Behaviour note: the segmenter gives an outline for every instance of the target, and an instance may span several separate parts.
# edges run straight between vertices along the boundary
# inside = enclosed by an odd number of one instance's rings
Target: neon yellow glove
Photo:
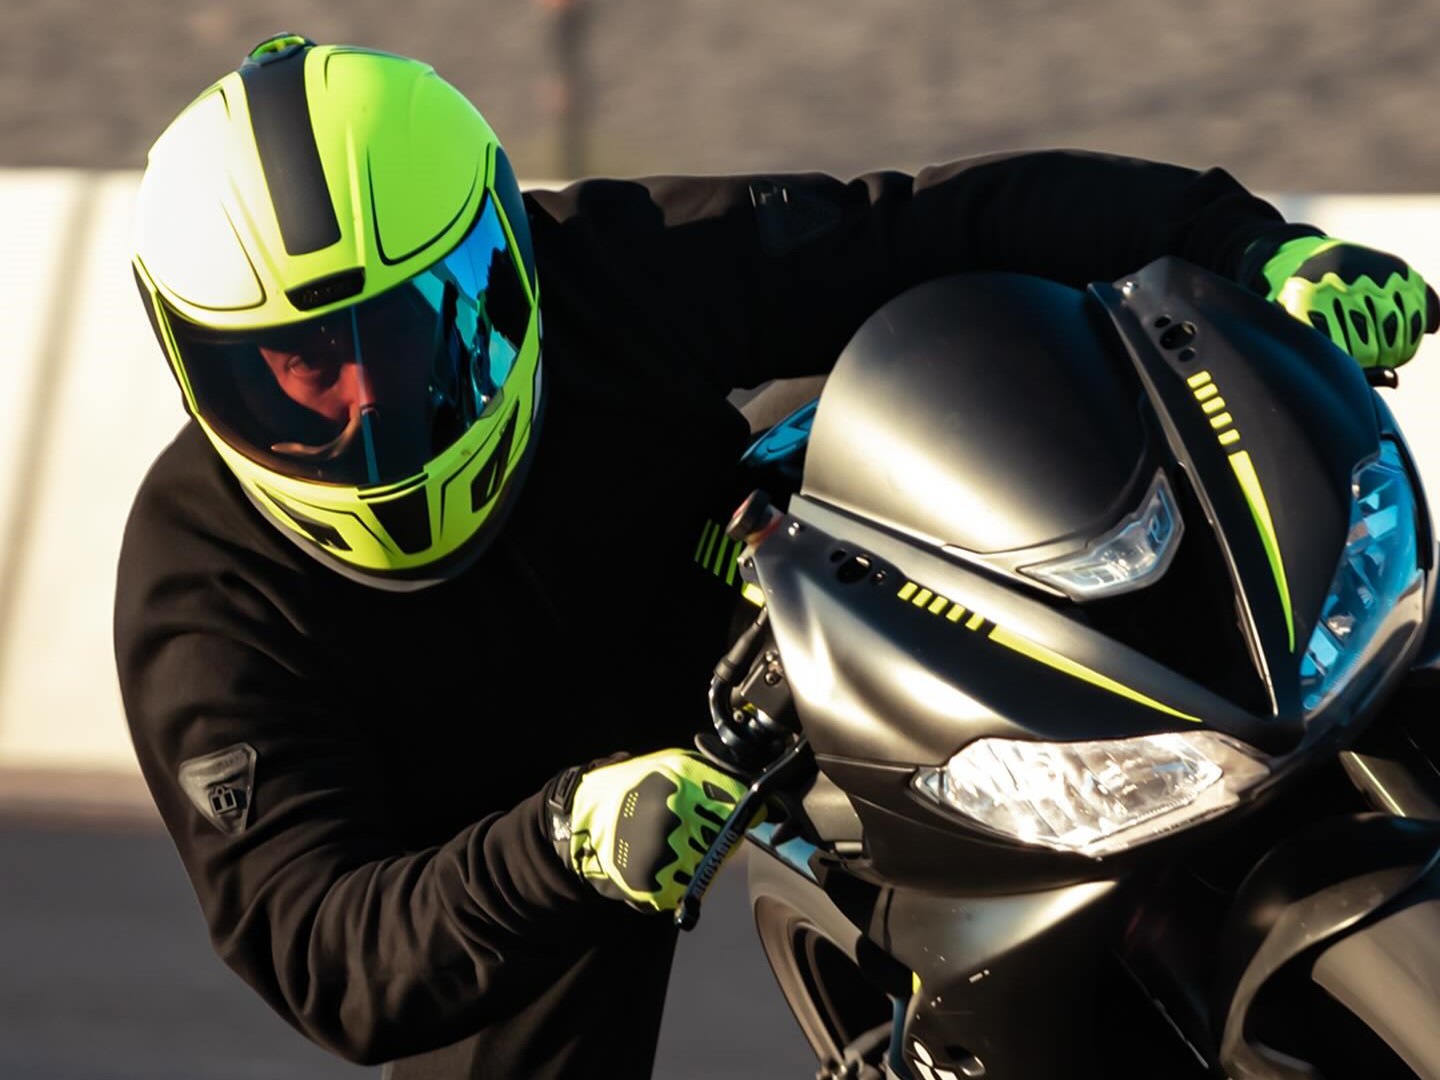
[[[748,785],[720,770],[693,751],[674,748],[585,770],[573,769],[560,776],[549,799],[550,836],[562,858],[600,893],[647,912],[675,910],[707,850]]]
[[[1328,237],[1305,236],[1283,243],[1265,263],[1261,273],[1268,287],[1267,298],[1278,303],[1298,319],[1309,323],[1365,367],[1398,367],[1414,357],[1436,301],[1434,293],[1416,270],[1391,254]]]

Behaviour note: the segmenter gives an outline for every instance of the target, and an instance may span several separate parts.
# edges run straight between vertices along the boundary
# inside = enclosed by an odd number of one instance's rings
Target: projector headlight
[[[1022,572],[1045,582],[1078,601],[1140,589],[1165,572],[1172,560],[1183,532],[1183,524],[1164,472],[1158,472],[1139,511],[1122,520],[1115,528],[1079,553],[1021,568]]]
[[[1268,775],[1269,769],[1253,750],[1227,736],[1203,732],[1167,733],[1127,739],[1072,743],[1045,743],[993,738],[980,739],[964,748],[943,767],[919,769],[913,782],[916,790],[987,829],[1017,841],[1095,857],[1120,851],[1219,814],[1238,803],[1240,795]]]
[[[1395,443],[1384,441],[1378,459],[1356,470],[1352,483],[1353,499],[1346,545],[1300,667],[1304,709],[1310,714],[1319,709],[1349,681],[1388,613],[1419,574],[1415,495]]]

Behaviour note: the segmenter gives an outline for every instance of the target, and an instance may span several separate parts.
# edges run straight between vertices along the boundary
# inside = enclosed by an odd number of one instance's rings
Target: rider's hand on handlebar
[[[1280,304],[1295,317],[1317,328],[1365,368],[1379,367],[1392,368],[1404,364],[1416,354],[1423,332],[1433,332],[1440,323],[1440,300],[1416,270],[1397,257],[1378,250],[1324,236],[1304,236],[1281,245],[1265,263],[1261,271],[1267,287],[1267,298]]]
[[[551,839],[562,858],[603,896],[619,899],[644,912],[674,911],[708,848],[715,839],[731,810],[747,789],[747,784],[720,770],[692,750],[672,749],[562,773],[552,789],[547,816]]]

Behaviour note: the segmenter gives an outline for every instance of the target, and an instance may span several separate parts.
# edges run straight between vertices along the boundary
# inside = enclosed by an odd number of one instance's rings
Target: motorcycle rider
[[[1014,270],[1083,286],[1171,253],[1253,286],[1369,365],[1396,366],[1414,355],[1433,293],[1403,261],[1285,221],[1226,174],[1069,150],[1008,154],[841,182],[819,174],[590,180],[522,196],[501,143],[471,104],[420,61],[283,35],[264,42],[176,118],[152,149],[140,196],[135,278],[192,420],[158,459],[136,497],[119,566],[114,635],[123,696],[141,768],[193,884],[219,955],[301,1033],[354,1062],[394,1062],[393,1077],[649,1076],[675,938],[670,912],[742,784],[682,746],[706,723],[702,687],[722,650],[732,596],[694,564],[694,545],[749,433],[726,395],[774,378],[823,373],[867,314],[914,283],[967,269]]]

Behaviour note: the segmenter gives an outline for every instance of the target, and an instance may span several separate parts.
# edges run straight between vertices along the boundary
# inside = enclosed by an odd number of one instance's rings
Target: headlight
[[[1353,478],[1350,526],[1340,564],[1328,591],[1319,622],[1309,642],[1300,669],[1304,709],[1315,712],[1348,682],[1385,617],[1419,572],[1415,498],[1397,446],[1385,440],[1377,460],[1356,470]]]
[[[1021,842],[1097,857],[1125,849],[1225,811],[1239,801],[1239,795],[1268,775],[1268,767],[1242,743],[1211,732],[1174,732],[1127,739],[1073,743],[1044,743],[993,738],[980,739],[962,749],[942,768],[920,769],[913,786],[935,801],[994,832]]]
[[[1144,586],[1163,573],[1171,561],[1183,531],[1183,524],[1164,473],[1156,475],[1139,511],[1122,520],[1115,528],[1078,554],[1021,568],[1022,572],[1037,578],[1059,589],[1073,599],[1080,601],[1134,590]]]

